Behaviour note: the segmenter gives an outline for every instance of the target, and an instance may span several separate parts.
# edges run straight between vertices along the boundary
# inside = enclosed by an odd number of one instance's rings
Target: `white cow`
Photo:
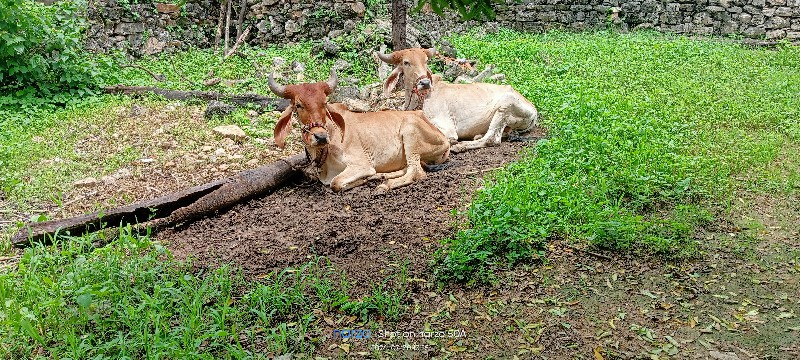
[[[405,94],[405,110],[423,110],[428,119],[448,137],[453,145],[450,150],[456,152],[499,144],[504,133],[511,130],[521,133],[530,132],[538,123],[538,111],[532,103],[510,86],[484,83],[462,84],[453,84],[442,81],[440,76],[432,74],[427,65],[428,60],[436,55],[436,50],[415,48],[396,51],[390,54],[375,53],[381,60],[396,67],[384,83],[384,91],[387,95],[394,89],[400,76],[403,75]]]

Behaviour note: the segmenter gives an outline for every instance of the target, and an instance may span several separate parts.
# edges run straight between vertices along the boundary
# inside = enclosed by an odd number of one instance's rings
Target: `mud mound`
[[[382,279],[382,274],[396,272],[399,264],[408,261],[408,276],[415,278],[427,278],[426,267],[432,253],[441,246],[439,240],[453,235],[455,220],[450,210],[466,206],[475,190],[481,186],[483,175],[490,170],[515,160],[524,144],[503,142],[500,146],[472,151],[451,156],[458,166],[428,174],[427,178],[412,185],[380,194],[375,193],[375,183],[341,193],[334,193],[318,182],[287,186],[268,196],[241,204],[215,217],[206,218],[183,227],[164,231],[157,235],[178,258],[192,258],[197,266],[204,267],[228,262],[240,267],[247,277],[253,277],[305,263],[315,255],[327,256],[336,268],[344,270],[355,291],[368,290],[372,282]]]

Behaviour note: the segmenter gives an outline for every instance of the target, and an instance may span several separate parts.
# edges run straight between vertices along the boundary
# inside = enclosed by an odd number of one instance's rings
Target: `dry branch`
[[[162,82],[166,80],[166,79],[165,75],[161,74],[156,74],[150,70],[140,65],[132,64],[126,64],[119,67],[123,68],[127,67],[136,68],[145,71],[157,81]]]
[[[230,50],[230,51],[225,54],[223,59],[227,59],[227,58],[235,53],[243,41],[244,40],[249,36],[250,31],[251,27],[248,27],[238,38],[233,46]]]
[[[242,172],[234,176],[176,192],[154,199],[140,202],[118,208],[70,218],[36,223],[29,223],[11,238],[12,245],[20,247],[29,245],[33,242],[47,242],[56,234],[78,235],[82,233],[96,231],[109,226],[114,227],[147,222],[153,219],[162,219],[158,225],[163,226],[186,222],[223,210],[237,203],[273,191],[301,172],[296,168],[306,161],[305,154],[301,153],[265,166]]]
[[[212,100],[227,101],[240,106],[245,106],[249,104],[254,104],[263,107],[273,107],[279,111],[283,111],[289,104],[288,100],[254,94],[231,95],[208,91],[187,91],[163,89],[154,87],[136,86],[115,85],[103,88],[106,93],[133,95],[138,95],[152,93],[163,96],[168,99],[182,100],[199,99],[208,101]]]

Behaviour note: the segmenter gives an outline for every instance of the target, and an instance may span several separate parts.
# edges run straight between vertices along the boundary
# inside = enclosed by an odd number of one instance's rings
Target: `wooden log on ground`
[[[300,173],[299,167],[307,160],[304,152],[265,166],[241,172],[234,176],[176,192],[154,199],[140,202],[117,208],[65,219],[26,224],[11,240],[14,246],[23,247],[35,242],[47,242],[56,234],[78,235],[99,230],[109,226],[114,227],[142,223],[156,219],[162,219],[160,226],[190,221],[226,208],[243,201],[273,191]]]
[[[286,99],[268,97],[256,94],[248,94],[232,95],[209,91],[187,91],[163,89],[155,87],[141,86],[112,85],[104,88],[105,93],[132,95],[138,95],[152,93],[160,95],[168,99],[180,100],[199,99],[208,101],[213,100],[228,101],[240,106],[245,106],[249,104],[255,104],[261,106],[262,108],[273,107],[278,111],[283,111],[291,103]]]

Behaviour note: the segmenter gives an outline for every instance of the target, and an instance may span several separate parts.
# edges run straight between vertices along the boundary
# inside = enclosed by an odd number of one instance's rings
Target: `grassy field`
[[[520,262],[525,269],[538,268],[555,241],[652,260],[665,266],[713,258],[708,253],[734,247],[744,258],[771,268],[789,269],[787,283],[797,283],[797,255],[766,259],[748,259],[759,242],[769,242],[765,220],[748,210],[770,207],[783,209],[782,228],[795,228],[800,179],[800,52],[797,48],[753,49],[722,41],[689,39],[650,33],[548,33],[537,35],[503,32],[451,39],[461,55],[496,65],[512,85],[536,104],[550,135],[517,162],[493,174],[466,212],[467,224],[431,258],[431,270],[453,302],[453,282],[488,287]],[[349,296],[347,278],[320,258],[251,283],[230,267],[198,273],[189,264],[173,260],[168,250],[145,235],[123,229],[116,235],[101,233],[31,248],[16,256],[4,241],[3,254],[20,257],[18,264],[0,269],[0,356],[8,358],[264,358],[285,353],[350,352],[349,343],[323,348],[319,324],[331,321],[361,329],[396,323],[420,309],[410,306],[403,269],[389,279],[377,279],[371,295],[357,299]],[[132,100],[102,95],[48,114],[24,115],[6,121],[0,137],[0,199],[12,210],[30,212],[75,191],[71,184],[76,179],[108,173],[145,154],[124,146],[97,158],[88,158],[75,149],[87,133],[104,133],[118,124],[113,112],[129,108]],[[167,74],[169,87],[192,89],[212,70],[222,78],[244,78],[253,72],[252,62],[234,57],[224,63],[205,50],[139,61],[154,72]],[[310,43],[286,49],[245,49],[265,69],[276,55],[309,63],[307,78],[323,78],[334,61],[309,56]],[[253,123],[242,110],[232,117],[254,137],[268,135],[274,120],[268,113]],[[744,241],[698,235],[726,223],[748,229]],[[152,77],[128,67],[117,76],[128,85],[152,85]],[[753,335],[754,344],[777,344],[762,351],[774,355],[786,342],[783,336]],[[233,92],[266,92],[264,83],[249,81],[218,90]],[[355,64],[346,74],[376,80],[367,60]],[[186,125],[185,148],[198,147],[208,140]],[[633,324],[629,330],[654,347],[652,331]],[[144,99],[139,104],[157,109],[169,105],[161,99]],[[788,307],[774,315],[790,320],[799,309]],[[548,287],[555,277],[543,277],[549,266],[533,277]],[[559,303],[550,314],[561,321],[567,310]],[[501,320],[506,312],[501,309],[489,313]],[[519,331],[535,329],[518,321]]]
[[[531,260],[554,237],[589,243],[595,247],[662,255],[670,259],[695,257],[698,245],[693,236],[695,228],[726,214],[732,201],[746,192],[770,193],[779,196],[796,196],[798,188],[800,124],[800,54],[797,49],[755,50],[717,41],[700,41],[642,33],[619,35],[605,33],[581,35],[557,33],[533,35],[504,32],[483,37],[461,37],[455,41],[466,56],[499,66],[512,84],[542,109],[544,124],[550,128],[550,138],[538,143],[535,151],[499,173],[468,209],[469,227],[456,236],[445,253],[440,254],[437,274],[444,280],[469,281],[488,278],[492,264]]]

